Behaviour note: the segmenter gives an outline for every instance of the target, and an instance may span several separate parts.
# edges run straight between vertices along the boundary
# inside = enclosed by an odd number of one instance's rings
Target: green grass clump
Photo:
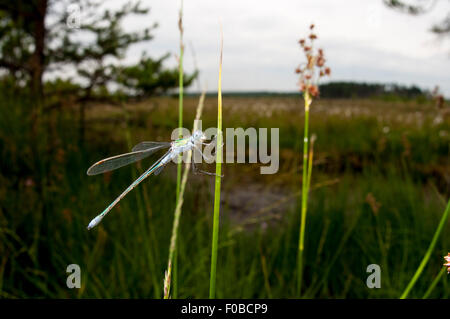
[[[8,298],[162,298],[164,273],[166,269],[175,203],[172,195],[176,186],[176,165],[169,165],[159,176],[152,176],[124,198],[107,219],[93,231],[86,231],[86,224],[124,189],[161,154],[102,176],[88,177],[85,173],[90,164],[106,156],[129,151],[129,146],[144,140],[167,141],[178,118],[177,99],[165,98],[150,99],[138,105],[127,105],[129,121],[108,120],[108,112],[92,109],[87,115],[86,144],[78,145],[78,130],[70,109],[47,113],[38,147],[39,157],[32,156],[28,111],[32,99],[1,92],[2,114],[0,121],[0,296]],[[449,122],[433,123],[438,111],[424,106],[421,124],[399,120],[417,112],[416,105],[390,105],[380,101],[352,100],[339,101],[315,100],[310,120],[318,139],[315,144],[314,169],[308,208],[308,233],[306,237],[302,295],[311,298],[398,298],[407,286],[430,245],[450,194],[449,186],[442,169],[449,166]],[[280,127],[280,171],[275,175],[261,176],[258,165],[224,163],[222,169],[220,235],[217,248],[216,298],[297,298],[292,269],[296,268],[300,217],[299,160],[300,146],[292,132],[303,130],[298,98],[227,98],[223,106],[223,115],[229,127]],[[183,205],[183,220],[179,229],[178,258],[184,262],[178,270],[178,298],[204,298],[209,296],[213,222],[211,207],[214,200],[213,181],[208,177],[192,175],[186,187]],[[449,225],[447,220],[425,267],[408,297],[450,298],[448,276],[440,274],[450,239]],[[66,267],[73,263],[81,265],[82,289],[67,289],[66,284]],[[368,289],[365,284],[367,264],[381,265],[381,289]],[[202,128],[216,126],[217,98],[206,98]],[[185,98],[184,118],[194,118],[198,98]],[[380,206],[375,212],[367,199],[369,192]],[[349,117],[344,112],[350,108],[356,113]],[[266,197],[274,194],[277,198],[264,203]],[[403,134],[411,144],[408,152]],[[382,132],[385,125],[390,127],[389,133]]]

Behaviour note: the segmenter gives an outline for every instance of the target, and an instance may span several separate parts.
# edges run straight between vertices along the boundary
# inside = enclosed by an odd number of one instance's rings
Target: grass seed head
[[[326,61],[323,49],[314,50],[314,41],[317,37],[316,33],[313,33],[313,29],[315,28],[314,24],[310,24],[310,34],[306,39],[302,38],[299,42],[303,50],[306,61],[295,69],[295,73],[300,75],[299,84],[299,88],[301,92],[306,93],[313,97],[317,97],[319,94],[318,79],[331,75],[331,69],[326,65]]]
[[[164,285],[164,295],[167,300],[170,296],[169,295],[170,291],[171,279],[171,261],[169,261],[168,268],[165,272]]]

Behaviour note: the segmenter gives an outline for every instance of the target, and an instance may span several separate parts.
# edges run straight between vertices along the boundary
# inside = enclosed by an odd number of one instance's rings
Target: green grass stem
[[[178,229],[179,227],[179,222],[181,214],[181,210],[183,203],[183,198],[187,181],[188,175],[191,165],[192,151],[189,151],[187,160],[185,164],[185,168],[181,182],[180,189],[179,197],[177,199],[172,230],[169,252],[168,264],[165,279],[164,285],[165,289],[164,299],[168,299],[170,296],[170,292],[172,273],[172,266],[176,250]],[[197,128],[199,118],[200,119],[204,104],[205,92],[203,92],[200,98],[199,103],[197,107],[197,112],[193,128],[193,133]]]
[[[212,248],[211,261],[210,284],[209,298],[212,299],[216,297],[216,272],[217,264],[218,244],[219,222],[221,187],[221,175],[222,153],[222,149],[219,150],[222,144],[223,137],[222,136],[222,100],[221,83],[222,67],[223,45],[223,36],[221,33],[220,61],[219,65],[218,94],[218,107],[217,130],[217,139],[216,162],[215,192],[213,225]]]
[[[442,277],[447,271],[447,269],[446,267],[442,267],[441,271],[440,271],[431,284],[423,296],[422,299],[427,299],[436,286],[439,281]]]
[[[302,188],[301,216],[300,231],[299,237],[298,252],[298,260],[297,295],[300,296],[301,294],[301,288],[303,277],[303,267],[304,243],[306,220],[307,206],[308,192],[309,190],[308,175],[308,161],[309,127],[309,108],[312,101],[307,90],[304,94],[305,108],[304,131],[303,151]]]
[[[178,118],[179,138],[182,138],[183,116],[183,72],[184,74],[183,65],[184,48],[183,39],[183,1],[181,1],[178,26],[180,34],[180,45],[179,68],[179,103]],[[173,298],[177,298],[178,291],[177,286],[177,271],[178,267],[176,245],[175,243],[175,248],[173,268],[173,276],[172,280],[173,284]],[[177,175],[176,198],[178,202],[180,193],[182,170],[182,160],[181,162],[182,155],[179,155],[179,161],[177,167]]]
[[[427,263],[436,244],[440,234],[448,218],[450,211],[450,200],[449,200],[446,208],[437,228],[430,244],[420,264],[411,280],[404,291],[400,297],[400,299],[406,299],[409,294],[411,290],[420,276]]]

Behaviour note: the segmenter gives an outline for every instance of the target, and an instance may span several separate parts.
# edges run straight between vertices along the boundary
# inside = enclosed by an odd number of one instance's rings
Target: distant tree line
[[[390,84],[370,83],[346,81],[340,81],[336,82],[331,82],[320,85],[320,98],[362,98],[383,97],[387,97],[411,99],[422,97],[426,98],[430,97],[434,94],[415,85],[407,86],[396,84]],[[249,97],[298,97],[300,96],[299,92],[295,92],[255,91],[227,91],[223,92],[223,96]],[[215,96],[216,92],[208,92],[206,96]],[[186,95],[198,95],[198,92],[191,92]]]
[[[388,96],[393,96],[405,98],[416,98],[421,96],[425,96],[430,94],[429,92],[425,91],[414,85],[410,86],[406,86],[395,84],[384,84],[352,82],[332,82],[320,85],[320,96],[323,98],[364,98]]]

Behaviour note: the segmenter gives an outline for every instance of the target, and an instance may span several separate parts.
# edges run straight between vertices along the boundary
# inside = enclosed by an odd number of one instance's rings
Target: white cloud
[[[184,0],[184,13],[186,55],[185,64],[188,71],[194,70],[190,44],[194,47],[198,64],[201,70],[201,81],[206,82],[209,90],[216,89],[219,50],[220,22],[222,22],[224,35],[224,57],[223,90],[272,90],[291,91],[296,89],[296,80],[293,70],[303,58],[296,41],[308,32],[310,22],[317,24],[318,44],[323,47],[333,72],[333,79],[358,80],[412,84],[430,88],[438,83],[446,95],[450,95],[450,81],[447,74],[450,69],[449,45],[440,43],[429,30],[432,24],[441,20],[450,9],[446,1],[438,2],[434,10],[422,16],[415,17],[400,13],[384,6],[381,0],[348,0],[344,1],[326,0],[281,0],[277,1],[237,0],[220,1],[204,0]],[[149,0],[142,3],[151,8],[150,16],[128,19],[125,27],[130,30],[142,28],[158,21],[159,27],[154,31],[155,39],[131,49],[127,57],[127,61],[136,61],[142,49],[156,57],[168,52],[174,53],[178,52],[179,38],[177,24],[180,1],[160,1]],[[118,6],[123,0],[114,0],[112,7]],[[173,57],[172,65],[177,64]]]

